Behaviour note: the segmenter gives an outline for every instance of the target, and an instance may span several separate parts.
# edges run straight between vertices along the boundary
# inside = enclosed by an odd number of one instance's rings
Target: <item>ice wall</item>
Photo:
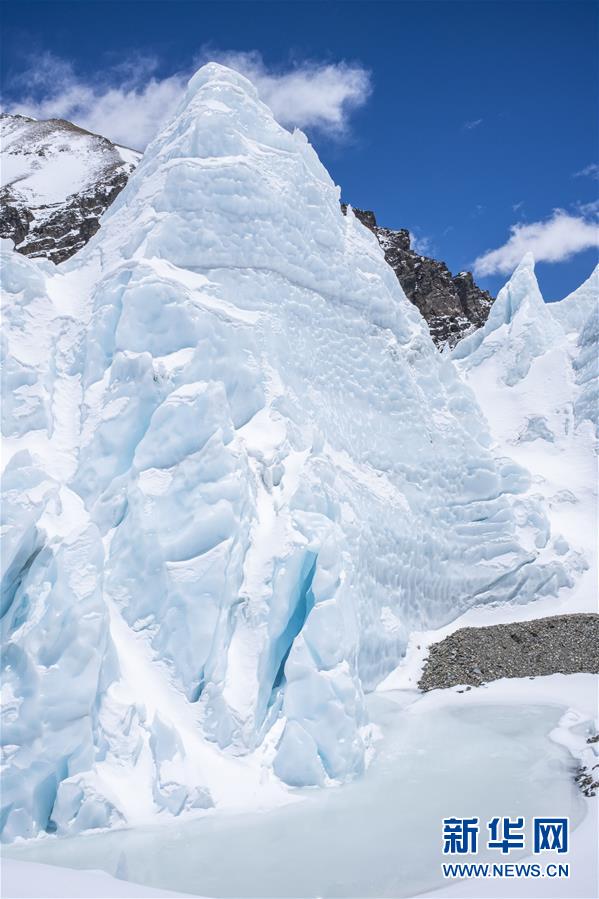
[[[39,752],[29,734],[17,734],[7,770],[12,780],[6,839],[56,826],[64,832],[226,802],[225,784],[282,779],[289,784],[324,784],[356,776],[363,768],[370,735],[362,698],[400,661],[411,629],[442,625],[473,604],[553,594],[570,579],[560,561],[538,558],[538,547],[523,544],[512,496],[529,488],[530,475],[509,459],[495,457],[484,416],[451,362],[439,355],[417,310],[407,301],[374,236],[350,213],[341,215],[338,190],[303,135],[281,129],[246,78],[212,63],[196,73],[177,112],[151,146],[89,245],[47,282],[48,295],[60,306],[66,296],[79,303],[68,362],[66,346],[52,368],[51,389],[58,398],[70,393],[68,421],[76,420],[68,471],[54,466],[63,508],[48,518],[55,537],[45,536],[35,569],[10,573],[22,592],[35,591],[40,613],[21,612],[28,637],[14,625],[15,598],[7,611],[10,652],[25,652],[33,680],[21,669],[9,675],[16,691],[29,690],[32,710],[44,706],[39,677],[46,640],[40,618],[54,602],[65,620],[91,603],[95,632],[86,625],[73,649],[61,637],[51,678],[69,684],[73,652],[85,663],[85,704],[80,707],[82,750],[68,741],[71,697],[56,698],[52,725],[57,749],[49,763],[44,805],[33,812],[26,795]],[[19,446],[36,445],[40,462],[63,457],[65,404],[53,404],[61,438],[33,439],[43,426],[44,390],[35,383],[34,420],[19,414]],[[95,574],[74,590],[71,553],[83,533]],[[502,314],[514,315],[530,277],[523,267]]]
[[[577,422],[590,421],[594,423],[596,432],[599,428],[599,307],[596,303],[581,330],[577,343],[577,353],[573,361],[576,382],[580,389],[576,398],[574,409]]]

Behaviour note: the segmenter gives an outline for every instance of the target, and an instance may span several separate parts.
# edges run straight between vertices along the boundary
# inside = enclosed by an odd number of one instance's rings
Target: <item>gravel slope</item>
[[[464,684],[474,686],[501,678],[535,677],[557,673],[599,672],[599,614],[588,613],[553,616],[534,620],[482,627],[468,627],[456,631],[438,643],[432,645],[419,684],[420,689],[425,691]]]

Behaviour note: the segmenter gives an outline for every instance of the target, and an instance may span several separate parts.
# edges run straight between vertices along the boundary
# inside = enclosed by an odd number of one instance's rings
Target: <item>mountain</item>
[[[386,260],[396,274],[407,297],[418,308],[428,324],[432,338],[439,348],[452,347],[464,336],[482,326],[486,321],[493,302],[491,295],[476,285],[470,272],[465,271],[453,276],[444,263],[422,255],[412,249],[410,234],[406,229],[394,230],[379,226],[373,212],[353,208],[354,215],[374,233],[385,254]]]
[[[80,249],[98,229],[100,217],[123,188],[141,155],[61,119],[41,121],[18,115],[0,114],[0,140],[2,147],[2,185],[0,189],[0,237],[12,239],[20,253],[35,257],[45,257],[56,263],[64,261]]]
[[[143,154],[112,144],[109,140],[90,133],[64,120],[37,121],[25,117],[2,114],[0,118],[0,135],[2,146],[2,187],[0,191],[0,237],[12,239],[18,251],[28,256],[45,257],[56,263],[62,262],[80,249],[98,229],[100,217],[119,194]],[[454,345],[460,337],[484,323],[493,300],[488,293],[479,289],[468,271],[452,276],[445,264],[416,253],[410,247],[410,236],[407,230],[394,231],[377,225],[374,213],[354,209],[355,216],[375,234],[408,297],[419,309],[428,322],[434,342],[440,347]]]
[[[85,248],[60,266],[4,251],[4,459],[2,620],[4,696],[3,840],[137,823],[217,806],[239,808],[289,799],[288,785],[326,786],[359,776],[375,748],[364,697],[400,662],[411,631],[444,625],[472,606],[556,595],[576,575],[567,548],[532,544],[517,501],[532,485],[528,471],[494,450],[484,414],[450,360],[436,351],[424,319],[403,292],[377,241],[349,209],[344,217],[337,189],[303,134],[281,128],[245,77],[211,63],[195,74],[180,105],[152,144]]]

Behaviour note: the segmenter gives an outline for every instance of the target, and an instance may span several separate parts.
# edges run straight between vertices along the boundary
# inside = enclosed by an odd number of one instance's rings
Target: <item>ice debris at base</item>
[[[55,269],[8,252],[2,258],[7,307],[4,430],[7,459],[4,539],[10,548],[4,583],[5,749],[2,827],[5,841],[46,831],[68,833],[200,808],[280,800],[287,785],[323,784],[355,777],[363,770],[371,736],[362,696],[398,665],[411,630],[441,626],[474,604],[549,596],[574,582],[568,558],[551,551],[549,520],[524,497],[532,482],[525,468],[495,453],[483,413],[451,361],[439,355],[417,310],[407,301],[374,236],[339,206],[339,193],[303,134],[281,129],[246,78],[212,63],[195,74],[177,112],[153,143],[84,251]],[[541,351],[543,334],[533,321],[520,333],[517,365],[506,368],[507,383],[522,377]],[[527,264],[516,273],[502,321],[515,317],[519,305],[538,306]],[[502,305],[490,317],[482,338],[492,332]]]

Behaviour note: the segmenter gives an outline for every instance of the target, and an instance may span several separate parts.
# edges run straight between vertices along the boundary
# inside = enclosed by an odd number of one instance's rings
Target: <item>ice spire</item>
[[[553,316],[562,326],[567,333],[575,332],[576,334],[580,333],[594,310],[599,306],[599,263],[588,278],[575,290],[559,302],[550,303],[548,307]]]
[[[509,385],[527,374],[532,359],[544,351],[563,332],[548,311],[536,279],[534,257],[529,251],[524,256],[508,281],[500,291],[484,326],[460,341],[450,355],[456,361],[463,360],[467,366],[473,367],[488,358],[490,353],[500,352],[504,354],[503,377]]]
[[[419,317],[407,300],[387,264],[374,235],[360,235],[360,252],[370,258],[364,269],[349,270],[345,261],[354,233],[364,230],[354,217],[341,215],[339,191],[302,131],[291,132],[280,126],[247,78],[222,65],[208,63],[193,76],[173,117],[150,145],[126,187],[102,219],[102,240],[93,240],[71,265],[85,265],[89,256],[100,255],[104,273],[132,258],[162,258],[177,266],[196,269],[268,269],[298,286],[335,296],[348,305],[368,310],[372,320],[408,340]],[[373,290],[370,270],[375,270],[382,289]]]

